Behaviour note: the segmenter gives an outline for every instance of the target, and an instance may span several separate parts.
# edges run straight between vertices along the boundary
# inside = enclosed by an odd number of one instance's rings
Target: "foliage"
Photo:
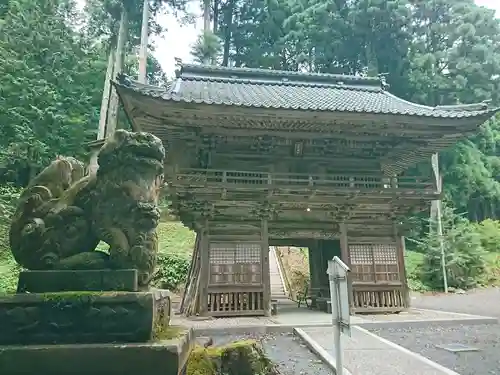
[[[478,224],[477,223],[475,227],[480,236],[482,246],[486,251],[500,253],[500,222],[489,219],[487,219]]]
[[[422,274],[421,270],[425,260],[425,254],[414,251],[406,251],[405,256],[405,264],[408,286],[410,290],[417,291],[421,292],[430,289],[428,286],[423,283],[422,278]]]
[[[308,248],[282,247],[277,247],[276,250],[277,255],[281,260],[283,267],[284,276],[288,281],[290,289],[290,292],[292,299],[296,300],[298,295],[304,293],[309,286],[310,280],[308,252]]]
[[[174,291],[186,282],[187,277],[191,260],[191,255],[193,251],[195,239],[194,233],[180,223],[172,222],[159,223],[158,229],[159,245],[159,250],[157,266],[157,271],[153,280],[153,285]]]
[[[198,37],[195,43],[191,47],[191,54],[196,62],[200,64],[215,63],[219,58],[222,50],[221,41],[212,31],[208,30],[209,31],[203,31]]]
[[[462,216],[457,214],[452,208],[445,206],[443,210],[442,220],[443,232],[443,243],[445,258],[445,265],[447,276],[448,286],[453,288],[468,289],[478,285],[480,277],[484,274],[486,266],[485,257],[486,253],[481,243],[481,237],[475,226]],[[439,289],[443,287],[443,279],[441,245],[439,236],[435,230],[431,229],[429,234],[422,241],[421,250],[424,254],[424,261],[421,271],[421,279],[423,283],[434,289]],[[430,224],[432,229],[433,223]]]
[[[13,258],[9,246],[8,235],[10,220],[15,208],[15,204],[19,196],[19,190],[12,186],[6,185],[0,185],[0,294],[14,292],[17,286],[17,277],[20,270]]]
[[[0,122],[2,126],[2,136],[0,140],[0,165],[7,166],[6,170],[17,169],[26,165],[43,165],[58,154],[80,156],[84,154],[83,143],[94,138],[100,100],[106,65],[100,50],[92,47],[87,38],[72,30],[69,25],[68,10],[63,6],[64,2],[55,0],[46,0],[36,1],[21,0],[9,2],[1,23],[0,42],[0,85],[2,92],[0,99]]]
[[[0,225],[8,225],[10,219],[14,213],[15,205],[20,194],[20,190],[9,183],[5,185],[0,185],[0,214],[1,212],[0,221]]]

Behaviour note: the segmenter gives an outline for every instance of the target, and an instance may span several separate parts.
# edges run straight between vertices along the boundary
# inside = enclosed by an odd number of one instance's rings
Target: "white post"
[[[339,319],[338,296],[339,295],[337,287],[338,287],[338,283],[335,282],[333,277],[330,276],[330,284],[332,312],[333,337],[334,341],[334,349],[336,364],[336,375],[343,375],[343,357],[341,339],[341,331],[339,323]]]
[[[442,213],[441,200],[436,200],[431,203],[431,221],[435,217],[437,228],[436,228],[438,237],[441,255],[441,264],[443,277],[444,291],[446,293],[448,293],[448,287],[446,265],[446,258],[442,224]],[[439,170],[438,153],[432,155],[431,161],[436,181],[436,186],[440,194],[441,192],[441,178]]]
[[[341,339],[341,333],[347,333],[350,337],[350,324],[349,307],[348,292],[347,273],[349,269],[346,264],[341,261],[336,255],[332,260],[328,261],[328,267],[327,272],[329,279],[332,313],[332,320],[334,340],[334,348],[336,364],[336,375],[343,375],[343,355]]]

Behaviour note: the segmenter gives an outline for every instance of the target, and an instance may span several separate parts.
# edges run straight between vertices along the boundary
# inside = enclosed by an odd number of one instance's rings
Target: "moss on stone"
[[[45,302],[52,303],[56,307],[60,306],[75,305],[90,305],[98,298],[104,296],[114,296],[118,294],[115,292],[107,292],[85,291],[67,291],[63,292],[58,292],[44,293],[40,294],[42,298]]]
[[[198,347],[194,348],[187,362],[187,375],[272,375],[276,374],[275,367],[266,355],[258,342],[254,340],[241,340],[219,347],[208,347],[210,348]]]
[[[169,326],[165,327],[160,325],[154,326],[152,338],[154,340],[152,341],[170,340],[179,338],[185,334],[188,330],[187,328],[180,326]]]

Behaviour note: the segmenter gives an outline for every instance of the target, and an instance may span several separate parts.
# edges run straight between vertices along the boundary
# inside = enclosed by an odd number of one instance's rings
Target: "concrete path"
[[[342,340],[344,359],[344,375],[460,375],[415,353],[409,351],[389,341],[383,339],[359,327],[353,326],[351,337],[343,335]],[[323,328],[301,328],[295,329],[295,333],[302,338],[308,347],[334,368],[335,362],[333,344],[333,332],[331,328],[321,327]]]
[[[269,252],[269,262],[270,276],[271,298],[274,299],[284,299],[288,298],[284,284],[283,278],[281,272],[278,262],[277,258],[277,254],[275,250],[275,247],[271,246]]]
[[[434,295],[428,295],[413,293],[411,303],[412,307],[437,310],[470,314],[489,316],[500,318],[500,288],[490,287],[492,288],[480,289],[466,292],[465,294],[447,294],[442,293]]]

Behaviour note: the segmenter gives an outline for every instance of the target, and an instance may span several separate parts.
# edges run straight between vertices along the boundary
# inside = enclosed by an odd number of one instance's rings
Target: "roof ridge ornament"
[[[131,87],[132,85],[132,81],[129,76],[122,72],[121,72],[117,74],[116,78],[116,82],[126,87]]]
[[[378,73],[377,76],[380,82],[381,86],[383,90],[387,90],[390,86],[389,82],[388,84],[387,81],[387,76],[390,74],[388,73]]]

